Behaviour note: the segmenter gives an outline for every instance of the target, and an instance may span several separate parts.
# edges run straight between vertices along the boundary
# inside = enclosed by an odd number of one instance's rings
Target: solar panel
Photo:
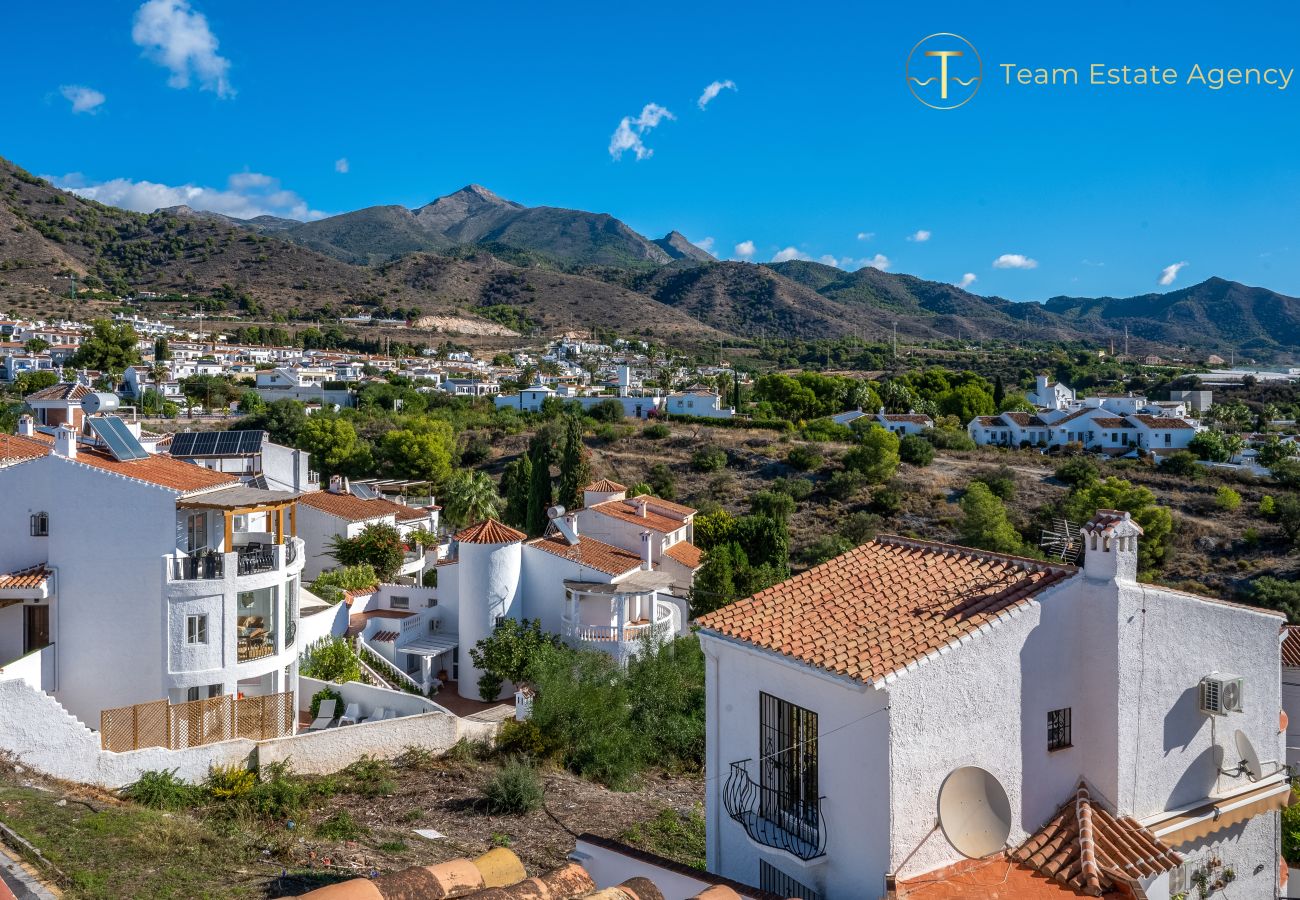
[[[174,435],[171,447],[171,454],[176,457],[194,457],[248,455],[260,453],[265,432],[258,430],[242,430],[222,432],[184,432]]]
[[[368,484],[358,484],[351,484],[351,493],[358,498],[365,500],[371,500],[379,498],[378,492]]]
[[[215,453],[220,456],[233,455],[237,453],[239,449],[241,435],[237,432],[224,432],[218,434]]]
[[[149,454],[144,449],[136,437],[118,416],[101,416],[88,419],[97,437],[102,441],[117,460],[124,461],[149,458]]]

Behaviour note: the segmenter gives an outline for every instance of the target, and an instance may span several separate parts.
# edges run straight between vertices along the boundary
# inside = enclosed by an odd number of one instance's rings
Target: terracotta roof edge
[[[926,540],[891,534],[878,534],[873,540],[879,543],[908,547],[919,550],[949,552],[984,560],[1015,563],[1033,571],[1053,572],[1068,576],[1080,571],[1077,566],[994,552],[962,545]]]

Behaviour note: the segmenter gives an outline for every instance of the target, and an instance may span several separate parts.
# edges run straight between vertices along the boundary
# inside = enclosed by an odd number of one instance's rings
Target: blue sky
[[[516,201],[610,212],[653,238],[675,228],[727,258],[750,241],[755,262],[797,254],[953,282],[974,274],[971,291],[1037,300],[1059,294],[1126,295],[1173,289],[1217,275],[1300,295],[1300,77],[1285,90],[1253,84],[1214,91],[1182,82],[1193,65],[1300,69],[1300,9],[1278,4],[1266,16],[1221,3],[971,4],[579,4],[189,0],[94,1],[15,5],[6,11],[8,41],[0,65],[5,101],[0,154],[36,172],[136,208],[185,196],[222,211],[316,216],[377,204],[419,205],[474,181]],[[973,100],[955,111],[930,110],[911,97],[902,74],[907,53],[920,38],[944,30],[968,37],[984,60],[984,82]],[[1093,64],[1177,67],[1181,80],[1174,86],[1007,86],[1000,65],[1076,67],[1084,81]],[[611,139],[624,118],[645,149],[611,154]],[[698,102],[707,84],[731,81],[704,108]],[[1167,287],[1157,283],[1166,267],[1185,262]]]

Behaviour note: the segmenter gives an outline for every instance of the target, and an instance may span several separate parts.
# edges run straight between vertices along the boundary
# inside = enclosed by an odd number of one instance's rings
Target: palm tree
[[[164,399],[161,387],[162,382],[170,376],[170,368],[165,362],[157,361],[151,366],[149,374],[154,384],[157,395],[158,408],[157,412],[162,413],[164,409]]]
[[[442,497],[443,513],[451,525],[459,527],[489,518],[495,518],[500,515],[501,499],[490,476],[483,472],[462,470],[452,475],[446,486]]]

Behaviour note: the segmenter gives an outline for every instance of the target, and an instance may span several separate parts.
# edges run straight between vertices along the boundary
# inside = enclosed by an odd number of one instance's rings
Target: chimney
[[[343,480],[341,476],[337,475],[330,476],[328,491],[331,493],[336,494],[343,493]]]
[[[643,518],[647,517],[648,497],[643,495],[632,498],[633,503],[637,508],[637,515]]]
[[[20,436],[29,437],[33,436],[35,431],[33,417],[29,415],[24,415],[19,418],[17,432]]]
[[[75,460],[77,456],[77,436],[76,431],[69,423],[63,423],[56,429],[55,436],[54,453],[59,456]]]
[[[653,554],[652,533],[648,531],[641,532],[641,547],[642,569],[650,572],[653,568]]]
[[[1141,526],[1131,518],[1130,513],[1111,509],[1099,509],[1091,520],[1082,528],[1081,533],[1084,543],[1084,573],[1087,578],[1108,581],[1136,582],[1137,573],[1138,539],[1143,533]]]
[[[562,518],[566,526],[566,531],[565,535],[571,545],[576,545],[579,541],[579,530],[577,517],[575,513],[569,512]]]

